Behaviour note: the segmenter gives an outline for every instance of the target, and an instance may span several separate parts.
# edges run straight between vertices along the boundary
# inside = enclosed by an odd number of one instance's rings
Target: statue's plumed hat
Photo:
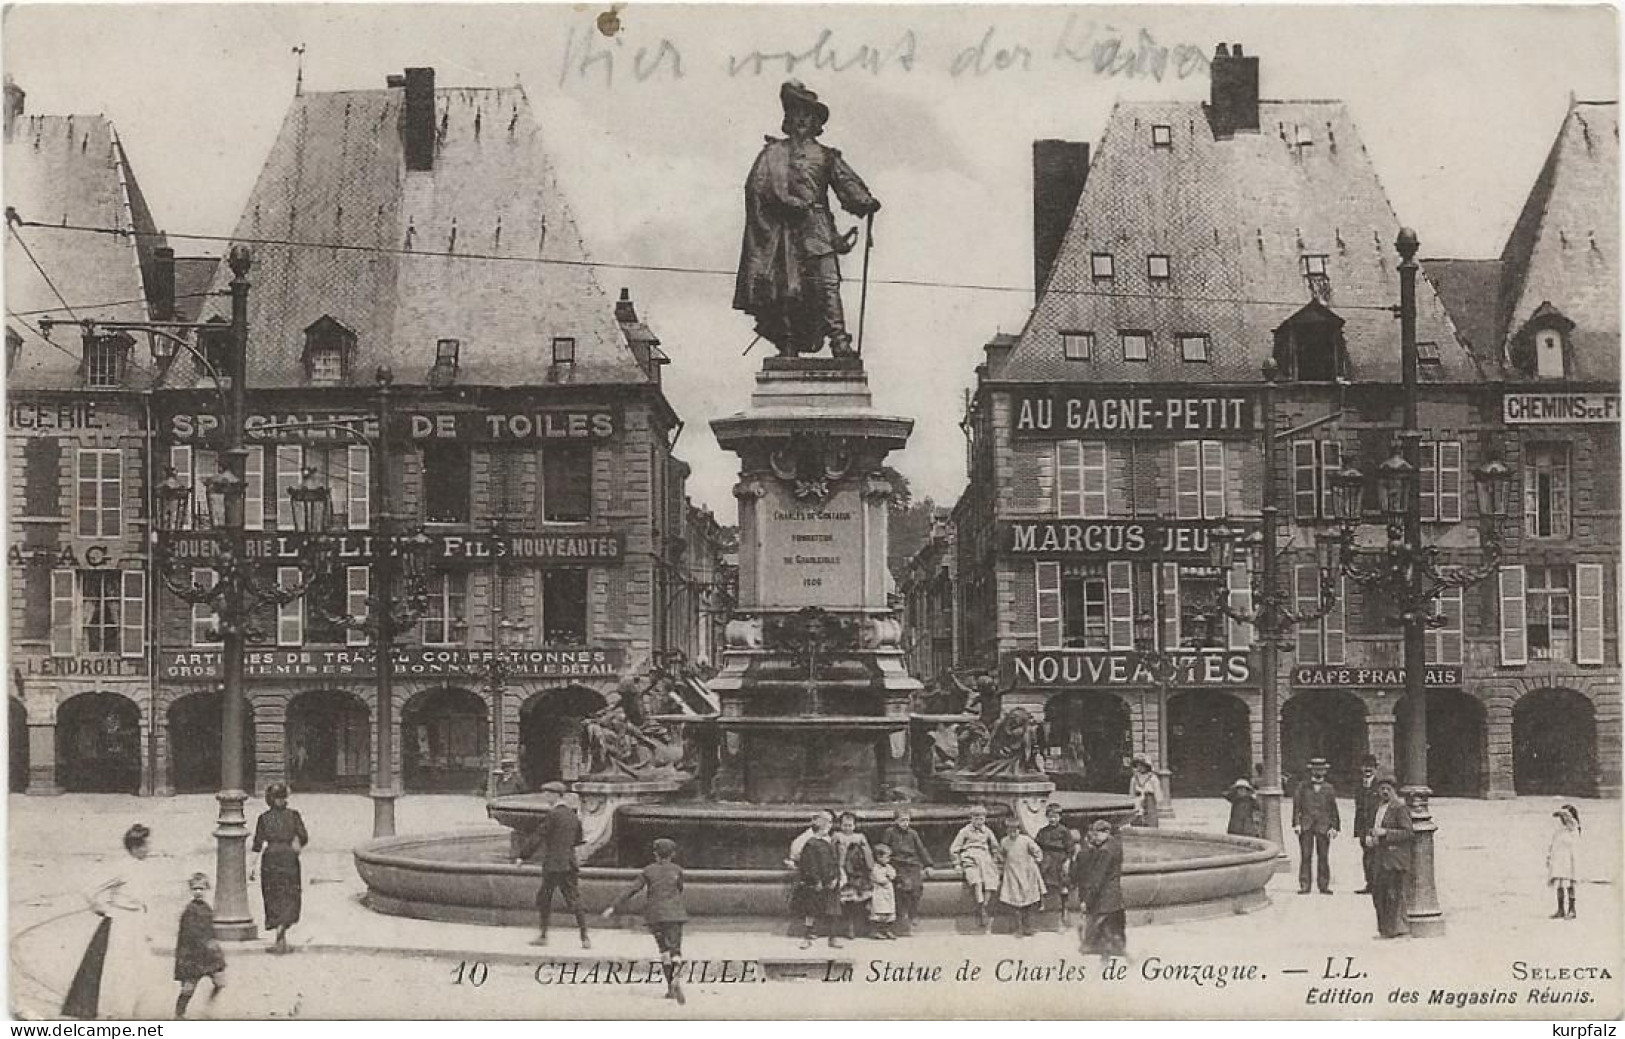
[[[819,100],[815,92],[807,88],[799,80],[789,80],[781,85],[780,94],[781,104],[787,114],[795,110],[811,111],[821,123],[827,122],[830,115],[830,109]]]

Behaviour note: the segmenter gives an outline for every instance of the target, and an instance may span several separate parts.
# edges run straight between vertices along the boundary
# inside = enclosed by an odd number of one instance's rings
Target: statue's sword
[[[873,211],[866,216],[865,243],[860,296],[860,308],[857,339],[855,354],[861,358],[868,289],[870,256],[874,245],[873,236]]]

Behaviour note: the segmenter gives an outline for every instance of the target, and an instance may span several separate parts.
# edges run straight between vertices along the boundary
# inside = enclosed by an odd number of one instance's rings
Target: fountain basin
[[[541,881],[540,867],[511,861],[509,830],[491,827],[474,830],[382,838],[355,849],[356,867],[368,889],[366,905],[381,913],[450,922],[533,926],[535,919],[535,897]],[[1130,919],[1137,923],[1247,912],[1268,902],[1263,889],[1275,870],[1276,845],[1259,839],[1175,830],[1145,830],[1129,827],[1122,830],[1125,852],[1123,888]],[[685,868],[685,898],[690,915],[713,923],[777,928],[784,923],[794,872],[783,868]],[[972,904],[956,870],[935,870],[926,883],[920,914],[925,918],[968,917]],[[600,911],[633,882],[636,867],[587,865],[581,869],[580,891],[585,910]]]

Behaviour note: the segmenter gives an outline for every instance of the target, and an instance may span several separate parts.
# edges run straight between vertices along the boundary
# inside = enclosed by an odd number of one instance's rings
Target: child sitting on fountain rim
[[[686,1002],[679,975],[682,964],[682,941],[684,924],[688,918],[683,898],[684,874],[674,860],[678,847],[675,841],[662,837],[653,841],[652,850],[655,861],[645,866],[632,886],[602,912],[604,919],[612,917],[640,892],[646,892],[643,916],[647,927],[655,939],[668,989],[665,998],[674,999],[680,1004]]]
[[[950,856],[962,871],[964,882],[974,897],[977,927],[985,932],[989,926],[987,903],[1000,887],[999,840],[987,825],[987,808],[982,804],[971,805],[970,820],[956,835],[949,849]]]

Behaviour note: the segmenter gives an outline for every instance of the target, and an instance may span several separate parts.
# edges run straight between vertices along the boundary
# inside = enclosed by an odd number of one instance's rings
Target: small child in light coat
[[[870,919],[874,926],[874,936],[879,939],[895,940],[894,926],[896,919],[896,905],[895,882],[898,870],[891,863],[891,848],[885,844],[876,844],[873,849],[875,860],[871,870],[872,890],[869,906]]]

